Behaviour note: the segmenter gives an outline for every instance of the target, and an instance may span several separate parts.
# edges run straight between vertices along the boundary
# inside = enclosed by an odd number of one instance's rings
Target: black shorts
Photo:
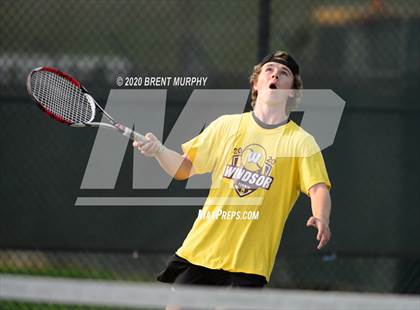
[[[185,284],[192,284],[218,286],[261,288],[267,284],[265,277],[260,275],[235,272],[230,272],[223,270],[215,270],[192,264],[188,261],[176,255],[175,255],[169,260],[167,268],[159,274],[157,278],[158,281],[166,283]]]

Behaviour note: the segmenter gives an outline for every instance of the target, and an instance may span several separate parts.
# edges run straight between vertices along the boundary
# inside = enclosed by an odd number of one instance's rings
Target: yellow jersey
[[[183,152],[192,162],[196,174],[212,173],[212,184],[206,201],[186,238],[176,254],[194,264],[213,269],[262,275],[269,281],[287,217],[301,192],[308,194],[310,187],[318,183],[325,183],[329,189],[331,187],[322,155],[313,137],[292,121],[273,129],[262,128],[254,119],[250,112],[241,114],[221,116],[210,124],[201,134],[182,145]]]

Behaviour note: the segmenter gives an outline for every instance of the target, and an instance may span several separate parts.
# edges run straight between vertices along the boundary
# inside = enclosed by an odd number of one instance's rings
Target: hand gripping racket
[[[130,139],[141,142],[146,142],[146,137],[117,122],[100,106],[81,84],[81,83],[69,75],[54,68],[46,67],[42,67],[32,70],[29,74],[27,80],[27,90],[40,109],[55,120],[73,127],[97,127],[101,126],[117,130]],[[109,123],[97,122],[93,122],[98,111],[103,114],[108,119]]]

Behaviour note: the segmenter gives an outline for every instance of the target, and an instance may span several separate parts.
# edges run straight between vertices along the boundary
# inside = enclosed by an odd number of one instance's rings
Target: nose
[[[274,79],[278,80],[279,78],[278,74],[276,73],[278,72],[273,72],[272,76],[270,76]]]

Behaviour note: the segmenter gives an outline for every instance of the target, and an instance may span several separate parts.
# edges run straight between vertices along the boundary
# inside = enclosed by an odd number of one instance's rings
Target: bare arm
[[[325,246],[329,241],[331,237],[331,232],[329,226],[330,217],[331,209],[331,201],[329,191],[324,183],[318,183],[313,186],[309,189],[309,193],[311,201],[312,212],[312,216],[308,219],[307,224],[308,228],[310,226],[315,227],[318,231],[317,236],[317,240],[320,241],[317,247],[319,249]]]
[[[193,168],[192,163],[189,159],[182,155],[172,150],[165,148],[165,150],[155,156],[156,160],[158,161],[160,165],[169,175],[173,177],[177,180],[184,180],[188,178],[193,175]]]
[[[133,146],[137,148],[144,155],[150,157],[154,157],[158,162],[164,171],[174,178],[178,180],[184,180],[188,178],[194,174],[194,170],[192,164],[190,160],[184,156],[178,153],[163,146],[161,142],[151,133],[147,133],[145,136],[148,141],[142,144],[138,142],[133,142]]]

